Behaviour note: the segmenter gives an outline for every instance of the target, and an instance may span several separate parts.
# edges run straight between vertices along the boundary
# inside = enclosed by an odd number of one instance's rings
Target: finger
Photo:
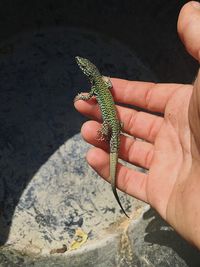
[[[85,116],[86,116],[93,119],[101,121],[102,119],[102,117],[100,109],[98,104],[96,100],[97,99],[92,98],[91,99],[87,101],[79,100],[75,102],[74,103],[75,108],[81,113]]]
[[[116,186],[122,191],[143,201],[147,202],[146,187],[147,178],[147,174],[136,171],[137,170],[130,169],[126,167],[121,164],[118,164],[117,168],[116,181]],[[87,156],[87,160],[88,162],[95,171],[102,177],[109,182],[109,163],[109,154],[105,152],[105,151],[98,148],[93,148],[88,151]]]
[[[152,144],[139,140],[137,140],[134,138],[122,135],[120,137],[120,143],[119,158],[123,159],[123,160],[146,169],[149,169],[153,156],[154,151],[154,147]],[[89,143],[93,145],[109,152],[109,143],[107,142],[101,141],[97,139],[97,133],[100,128],[101,128],[101,124],[95,121],[89,121],[85,123],[84,123],[81,130],[81,133],[84,139]]]
[[[119,120],[123,123],[123,127],[122,131],[128,134],[145,140],[149,142],[154,143],[156,137],[163,123],[163,118],[159,116],[154,115],[139,111],[139,112],[133,109],[117,106],[117,110],[119,115]]]
[[[182,40],[188,52],[195,58],[200,61],[200,3],[193,1],[191,1],[183,6],[180,13],[177,26],[180,37]]]
[[[120,103],[132,105],[145,109],[149,111],[154,112],[164,113],[166,105],[173,94],[183,84],[158,84],[147,82],[131,81],[114,78],[111,79],[113,86],[112,93],[115,101]]]
[[[176,84],[158,84],[146,82],[130,81],[116,78],[112,78],[111,80],[114,87],[111,89],[113,97],[114,97],[115,101],[119,103],[133,105],[147,110],[151,112],[155,112],[164,113],[166,105],[170,98],[179,87],[189,86],[188,85]],[[74,106],[78,109],[83,105],[84,107],[84,101],[77,101]],[[94,99],[88,101],[88,105],[89,104],[97,103]]]
[[[116,107],[120,121],[123,122],[123,132],[125,132],[129,134],[152,143],[154,142],[157,135],[163,122],[163,118],[158,116],[139,111],[139,112],[133,109],[116,105]],[[81,101],[77,101],[76,108],[83,114],[99,121],[101,120],[101,113],[99,107],[97,103],[96,104],[88,102]]]

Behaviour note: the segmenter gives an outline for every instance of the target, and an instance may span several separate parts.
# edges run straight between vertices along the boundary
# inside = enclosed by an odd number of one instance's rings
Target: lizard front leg
[[[91,97],[95,95],[95,88],[96,87],[92,86],[90,92],[87,94],[80,93],[74,98],[74,102],[79,101],[77,100],[82,100],[86,101],[90,99]]]
[[[108,88],[109,89],[111,89],[113,86],[111,81],[109,77],[105,76],[102,76],[102,78],[104,82]]]

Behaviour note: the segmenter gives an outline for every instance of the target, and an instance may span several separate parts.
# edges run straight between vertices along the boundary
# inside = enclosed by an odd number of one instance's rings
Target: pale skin
[[[194,83],[187,85],[181,84],[157,84],[145,82],[130,81],[118,79],[111,79],[113,86],[112,93],[116,102],[129,104],[143,108],[146,112],[137,111],[133,109],[123,107],[117,104],[117,109],[120,121],[123,121],[123,131],[131,136],[129,137],[121,135],[121,141],[119,157],[126,161],[140,166],[147,169],[147,173],[142,173],[119,164],[117,170],[117,187],[128,194],[150,204],[180,235],[200,249],[200,71]],[[104,179],[108,180],[109,174],[109,154],[108,145],[104,142],[97,140],[97,133],[101,126],[101,117],[99,108],[95,100],[91,99],[90,101],[78,101],[74,104],[78,111],[95,120],[86,122],[82,127],[81,134],[86,141],[95,146],[87,152],[87,161]],[[187,50],[196,60],[200,61],[200,5],[195,7],[195,2],[189,2],[181,10],[178,21],[178,32]],[[147,112],[160,112],[162,116],[153,115]],[[142,139],[137,141],[136,137]]]

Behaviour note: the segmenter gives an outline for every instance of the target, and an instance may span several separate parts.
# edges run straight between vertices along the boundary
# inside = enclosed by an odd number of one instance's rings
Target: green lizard
[[[87,95],[83,94],[79,94],[75,97],[74,101],[81,100],[89,100],[92,96],[96,96],[96,98],[101,110],[103,121],[102,127],[98,133],[100,136],[100,140],[106,140],[110,141],[110,179],[113,193],[118,203],[125,215],[129,218],[122,205],[119,199],[116,189],[116,171],[118,159],[118,154],[120,142],[120,136],[122,125],[118,119],[114,102],[112,95],[109,89],[112,88],[112,84],[109,78],[102,76],[96,66],[87,59],[77,56],[76,59],[77,63],[84,74],[88,77],[90,81],[92,86],[90,91]]]

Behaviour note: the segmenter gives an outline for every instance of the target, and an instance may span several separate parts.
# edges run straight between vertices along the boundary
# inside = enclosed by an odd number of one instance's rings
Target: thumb
[[[184,5],[181,10],[179,15],[177,29],[178,27],[178,32],[180,37],[188,52],[196,59],[200,62],[200,3],[195,1],[191,1]]]
[[[192,143],[191,148],[192,154],[194,158],[199,158],[200,156],[200,70],[195,81],[193,91],[190,100],[188,116],[190,128],[191,130],[191,139]]]
[[[191,1],[184,5],[181,10],[179,15],[177,29],[178,27],[178,32],[180,37],[188,52],[196,59],[200,62],[200,3],[195,1]],[[199,139],[200,133],[200,70],[195,81],[193,90],[192,95],[190,100],[189,111],[188,115],[191,132],[191,136],[192,144],[191,142],[192,155],[196,158],[200,158],[200,137]]]

